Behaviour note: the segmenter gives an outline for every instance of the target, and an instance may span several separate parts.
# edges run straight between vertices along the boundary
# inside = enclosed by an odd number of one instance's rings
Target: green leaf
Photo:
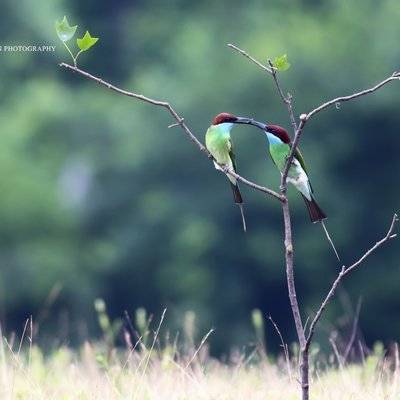
[[[70,26],[69,24],[66,16],[64,16],[63,20],[59,21],[57,20],[55,23],[55,27],[57,34],[61,41],[65,42],[71,39],[74,35],[78,26]]]
[[[283,55],[275,58],[275,59],[273,63],[274,67],[279,71],[285,71],[289,69],[291,64],[289,63],[287,58],[287,54],[285,54]]]
[[[80,39],[78,37],[77,42],[77,44],[81,51],[86,51],[92,47],[98,40],[98,38],[92,37],[89,32],[90,31],[86,31],[85,35]]]

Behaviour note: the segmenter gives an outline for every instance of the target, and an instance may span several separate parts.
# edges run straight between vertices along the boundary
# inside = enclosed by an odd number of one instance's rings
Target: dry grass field
[[[62,347],[47,355],[34,345],[28,345],[19,349],[19,343],[12,345],[3,337],[0,350],[0,400],[7,400],[129,400],[238,400],[243,399],[262,400],[292,400],[300,398],[299,387],[296,378],[296,359],[291,360],[288,364],[283,357],[272,361],[257,349],[248,356],[235,352],[229,361],[221,362],[208,356],[206,343],[185,352],[182,356],[169,344],[161,349],[155,339],[146,348],[143,344],[123,351],[100,344],[94,345],[87,343],[78,351]],[[400,400],[399,368],[395,360],[385,359],[377,351],[358,364],[339,366],[336,360],[324,363],[313,361],[311,399],[318,400]]]

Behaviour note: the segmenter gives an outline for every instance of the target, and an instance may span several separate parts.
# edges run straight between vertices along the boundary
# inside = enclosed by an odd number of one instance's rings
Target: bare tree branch
[[[249,187],[264,193],[272,196],[276,198],[280,201],[282,202],[286,202],[286,197],[281,195],[270,189],[266,187],[262,186],[259,185],[253,182],[248,180],[240,175],[239,175],[233,170],[224,165],[220,165],[223,171],[226,175],[230,175],[234,177],[241,182]]]
[[[283,337],[279,329],[279,328],[273,319],[271,315],[269,315],[268,318],[272,324],[278,335],[280,339],[281,345],[283,349],[287,368],[290,381],[292,381],[292,374],[291,370],[289,353],[288,346],[284,341]]]
[[[69,69],[82,75],[108,88],[109,89],[126,96],[135,98],[141,101],[157,106],[163,107],[167,109],[172,116],[182,128],[192,141],[196,144],[199,149],[207,154],[208,157],[210,154],[205,147],[195,136],[187,126],[184,122],[184,119],[178,115],[178,114],[172,107],[168,102],[156,100],[145,96],[121,89],[106,81],[78,68],[73,66],[66,63],[61,63],[60,66]]]
[[[395,80],[400,81],[400,72],[394,72],[391,76],[380,82],[371,88],[363,90],[347,96],[338,97],[322,104],[308,113],[300,115],[300,122],[295,132],[294,138],[292,143],[291,150],[284,171],[282,175],[282,186],[286,181],[288,172],[296,151],[297,146],[298,146],[303,129],[307,121],[316,114],[329,107],[333,105],[339,104],[343,102],[349,101],[367,95],[376,91],[388,83]]]
[[[382,87],[388,83],[395,80],[400,80],[400,72],[394,72],[391,76],[380,82],[371,88],[363,90],[347,96],[341,96],[324,103],[311,111],[303,116],[303,119],[308,120],[314,115],[323,110],[333,105],[339,104],[343,102],[349,101],[357,98],[374,92]]]
[[[287,200],[286,202],[282,202],[282,207],[284,220],[285,238],[284,240],[285,250],[286,270],[289,298],[294,319],[297,334],[301,348],[305,347],[306,341],[305,334],[303,326],[295,288],[294,269],[293,245],[291,223],[289,205]]]
[[[397,234],[393,234],[394,229],[396,224],[399,220],[397,214],[394,214],[389,228],[385,236],[367,251],[355,262],[349,267],[343,266],[340,272],[335,280],[332,285],[329,291],[317,312],[309,327],[309,331],[306,342],[306,349],[308,349],[311,343],[312,338],[315,330],[315,326],[321,317],[324,310],[332,298],[335,292],[337,287],[343,278],[362,264],[371,254],[385,243],[393,238],[397,237]]]
[[[169,128],[177,127],[179,126],[190,139],[199,149],[201,151],[206,154],[208,158],[213,159],[211,154],[192,132],[185,122],[183,116],[182,118],[168,102],[153,99],[140,94],[121,89],[114,85],[85,71],[66,63],[61,63],[60,66],[75,72],[87,78],[92,80],[105,87],[122,95],[128,96],[147,103],[167,109],[168,111],[177,122],[169,126]],[[282,202],[286,201],[286,197],[266,187],[257,184],[241,176],[231,169],[225,167],[227,166],[220,165],[221,169],[226,175],[230,175],[234,177],[242,183],[252,188],[277,199]]]
[[[368,257],[377,249],[389,240],[393,239],[397,237],[397,233],[393,233],[396,224],[399,220],[398,214],[394,214],[390,227],[385,237],[380,240],[381,241],[376,242],[374,246],[369,249],[361,258],[350,266],[351,267],[346,268],[344,275],[346,275],[353,271],[356,268]]]

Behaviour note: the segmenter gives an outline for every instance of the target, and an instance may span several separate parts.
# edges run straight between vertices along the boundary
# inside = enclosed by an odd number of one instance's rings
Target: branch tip
[[[267,61],[270,67],[273,74],[276,74],[277,70],[277,69],[273,64],[271,60],[272,59],[268,59]]]
[[[170,125],[169,124],[168,129],[171,129],[172,128],[181,126],[184,121],[184,118],[180,118],[178,122]]]

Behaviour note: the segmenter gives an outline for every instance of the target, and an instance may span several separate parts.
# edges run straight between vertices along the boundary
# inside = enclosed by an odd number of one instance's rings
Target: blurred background
[[[165,110],[122,97],[57,66],[60,61],[71,61],[53,29],[55,20],[67,15],[81,37],[87,29],[101,40],[79,60],[80,67],[121,87],[172,103],[201,140],[213,116],[222,110],[290,127],[286,109],[277,97],[271,78],[225,45],[233,42],[262,61],[287,53],[292,67],[280,75],[283,86],[294,95],[296,115],[310,110],[325,100],[371,86],[400,68],[400,6],[398,1],[347,0],[223,1],[153,1],[3,0],[0,45],[56,45],[56,53],[0,53],[0,318],[3,332],[21,331],[30,314],[38,325],[37,339],[52,345],[60,343],[76,344],[100,334],[93,305],[95,298],[104,298],[110,316],[117,319],[142,307],[157,318],[167,306],[166,325],[174,332],[181,327],[187,311],[194,311],[200,336],[212,327],[216,329],[210,340],[212,352],[217,355],[248,344],[253,338],[250,316],[255,307],[274,318],[288,343],[296,338],[287,295],[282,238],[283,226],[280,204],[243,186],[249,233],[243,233],[239,215],[226,180],[179,129],[166,129],[173,121]],[[351,263],[385,233],[393,213],[399,210],[400,85],[394,82],[372,95],[323,112],[308,124],[301,144],[318,201],[329,216],[327,224],[345,263]],[[349,329],[357,301],[362,297],[359,326],[367,345],[381,339],[387,344],[400,337],[400,243],[395,241],[381,249],[344,283],[339,297],[328,309],[318,336],[323,341],[331,329]],[[311,224],[300,196],[291,188],[289,193],[293,215],[297,288],[304,319],[313,313],[340,268],[319,225]],[[235,127],[233,134],[240,174],[278,190],[280,177],[268,156],[265,137],[249,127]],[[278,350],[278,341],[272,326],[266,325],[267,348]]]

